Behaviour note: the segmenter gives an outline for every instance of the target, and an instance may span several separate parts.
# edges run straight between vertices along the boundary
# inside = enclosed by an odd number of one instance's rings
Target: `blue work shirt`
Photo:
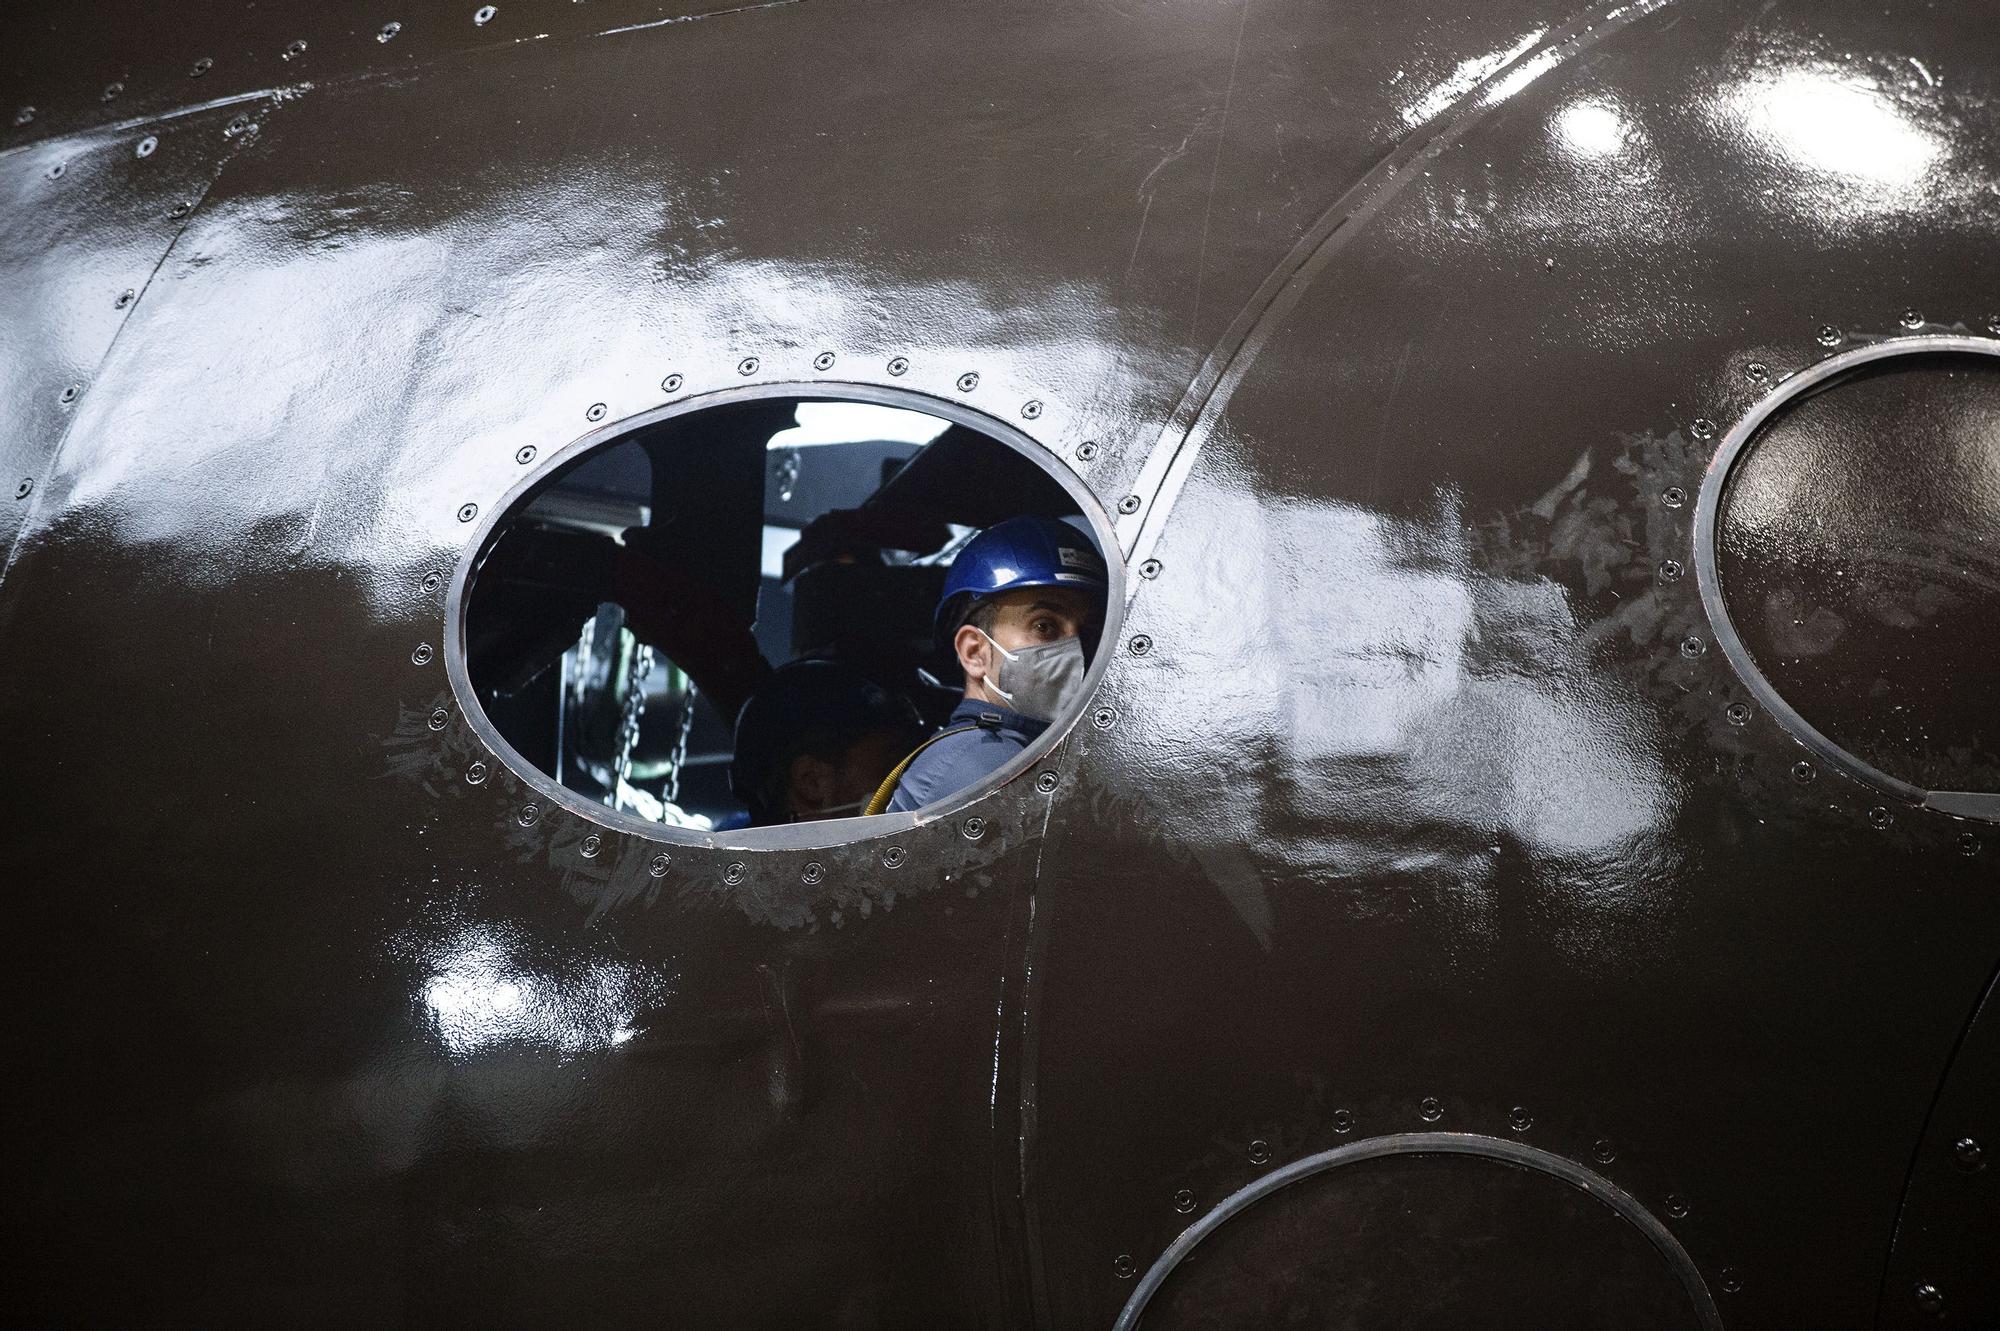
[[[973,727],[947,736],[923,749],[900,780],[887,807],[890,812],[914,810],[964,790],[1014,758],[1047,729],[1050,722],[1031,718],[991,703],[965,699],[954,710],[945,729]]]

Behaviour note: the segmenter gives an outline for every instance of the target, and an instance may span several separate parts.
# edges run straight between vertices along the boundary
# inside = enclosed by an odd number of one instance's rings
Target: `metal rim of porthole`
[[[914,811],[704,833],[654,822],[605,806],[561,786],[512,747],[485,714],[470,681],[465,638],[465,598],[501,527],[527,495],[584,455],[662,421],[712,408],[780,398],[858,402],[913,410],[963,426],[1015,450],[1054,479],[1077,504],[1105,558],[1109,583],[1101,644],[1116,643],[1124,604],[1125,569],[1111,522],[1099,500],[1057,450],[997,417],[924,392],[861,381],[786,380],[733,387],[683,398],[597,426],[551,451],[483,512],[457,559],[445,604],[444,651],[447,678],[461,716],[480,742],[506,769],[540,796],[577,816],[610,830],[674,846],[714,850],[777,851],[832,848],[877,840],[957,815],[1028,772],[1066,737],[1088,710],[1115,653],[1101,645],[1086,674],[1083,701],[1007,764],[945,801]]]
[[[1657,1250],[1686,1293],[1704,1330],[1719,1331],[1724,1322],[1697,1264],[1672,1232],[1638,1199],[1603,1176],[1566,1157],[1522,1143],[1470,1133],[1420,1132],[1377,1136],[1305,1157],[1264,1175],[1232,1193],[1184,1231],[1152,1264],[1129,1296],[1114,1326],[1114,1331],[1137,1331],[1146,1307],[1166,1279],[1197,1246],[1230,1219],[1274,1193],[1301,1180],[1353,1164],[1399,1156],[1461,1156],[1485,1159],[1546,1175],[1583,1191],[1639,1231]]]
[[[1953,353],[2000,357],[2000,340],[1960,335],[1929,334],[1886,339],[1823,359],[1783,380],[1733,425],[1710,462],[1698,496],[1693,535],[1693,559],[1701,599],[1716,645],[1772,718],[1825,764],[1899,800],[1954,816],[2000,822],[2000,792],[1929,790],[1887,773],[1830,739],[1795,710],[1761,671],[1733,624],[1720,583],[1718,551],[1721,501],[1731,473],[1761,427],[1780,410],[1808,392],[1863,365],[1902,357]]]

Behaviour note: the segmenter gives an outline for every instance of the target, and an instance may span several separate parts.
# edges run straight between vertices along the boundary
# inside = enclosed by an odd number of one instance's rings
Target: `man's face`
[[[794,822],[830,816],[852,816],[857,810],[851,806],[865,804],[888,774],[915,745],[917,739],[897,731],[881,730],[862,735],[832,763],[806,753],[794,758],[786,787],[787,812]]]
[[[1023,589],[999,594],[990,601],[996,607],[991,638],[1009,652],[1073,637],[1083,637],[1087,651],[1093,650],[1102,628],[1103,610],[1100,597],[1069,587]],[[996,654],[980,631],[967,624],[959,629],[953,643],[966,676],[968,695],[988,701],[1000,701],[985,688]]]

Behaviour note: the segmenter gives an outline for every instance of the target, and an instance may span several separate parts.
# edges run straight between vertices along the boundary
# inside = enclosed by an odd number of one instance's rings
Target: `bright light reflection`
[[[932,441],[949,427],[949,422],[921,412],[875,404],[844,402],[808,402],[799,404],[796,415],[797,425],[774,435],[766,447],[773,449],[873,441],[892,441],[922,444]]]
[[[1591,157],[1602,157],[1616,154],[1624,147],[1629,129],[1624,118],[1614,106],[1600,101],[1584,100],[1571,103],[1557,115],[1555,128],[1565,147],[1574,154]]]
[[[1524,35],[1512,47],[1461,61],[1452,73],[1403,110],[1402,117],[1408,125],[1414,127],[1431,120],[1487,79],[1533,47],[1546,29],[1537,28]]]
[[[1809,167],[1884,185],[1906,185],[1922,177],[1943,149],[1941,143],[1909,122],[1896,102],[1866,77],[1827,69],[1796,69],[1772,79],[1751,81],[1738,93],[1751,125],[1794,159]]]
[[[478,927],[463,930],[439,947],[421,994],[436,1033],[451,1053],[460,1057],[508,1041],[527,1041],[552,1046],[568,1055],[619,1045],[632,1038],[634,1013],[667,993],[670,987],[661,977],[632,966],[601,962],[588,964],[572,977],[535,973],[516,962],[503,936],[488,928]]]

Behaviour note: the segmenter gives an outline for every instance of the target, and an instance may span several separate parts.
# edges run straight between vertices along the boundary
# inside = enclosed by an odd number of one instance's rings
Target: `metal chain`
[[[684,677],[684,692],[678,733],[670,761],[663,794],[666,803],[678,806],[682,773],[693,723],[697,691],[692,679]]]
[[[618,753],[615,767],[616,781],[621,783],[629,781],[632,758],[646,706],[644,688],[654,663],[654,650],[649,646],[636,643],[630,659],[627,685],[622,706]]]

